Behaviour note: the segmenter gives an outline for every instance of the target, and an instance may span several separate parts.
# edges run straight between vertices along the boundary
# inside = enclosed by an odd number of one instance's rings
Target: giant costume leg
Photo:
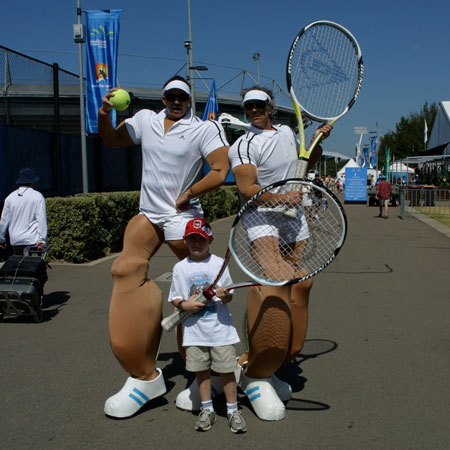
[[[144,215],[139,215],[130,220],[125,232],[123,252],[112,264],[113,284],[109,321],[109,332],[112,351],[124,369],[130,376],[121,391],[108,399],[105,405],[105,413],[114,417],[129,417],[139,410],[141,406],[149,400],[165,393],[166,389],[161,371],[154,368],[161,334],[162,293],[154,281],[147,279],[149,261],[162,244],[163,240],[162,233],[148,221]]]
[[[311,278],[303,282],[293,285],[291,289],[291,299],[290,299],[292,323],[292,332],[290,345],[287,354],[286,362],[293,360],[300,352],[303,347],[307,332],[309,297],[313,283]]]

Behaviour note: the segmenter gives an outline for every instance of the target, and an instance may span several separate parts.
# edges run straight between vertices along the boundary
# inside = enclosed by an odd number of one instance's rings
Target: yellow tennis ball
[[[110,102],[111,102],[115,110],[120,111],[127,109],[130,103],[130,96],[128,92],[126,90],[122,89],[118,89],[118,90],[114,92],[114,96],[110,98]]]

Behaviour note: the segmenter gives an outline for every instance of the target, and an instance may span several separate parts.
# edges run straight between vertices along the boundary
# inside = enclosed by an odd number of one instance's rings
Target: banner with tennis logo
[[[215,80],[213,80],[211,88],[209,94],[204,112],[202,118],[202,120],[218,120],[218,101],[217,97],[216,92]]]
[[[370,141],[370,142],[371,164],[374,169],[377,165],[377,136],[371,136]]]
[[[111,88],[116,87],[117,81],[117,68],[120,22],[122,10],[92,10],[86,12],[86,126],[87,133],[98,133],[97,122],[97,116],[98,110],[102,104],[102,98]],[[112,116],[112,121],[114,128],[116,125],[116,113],[113,109]]]

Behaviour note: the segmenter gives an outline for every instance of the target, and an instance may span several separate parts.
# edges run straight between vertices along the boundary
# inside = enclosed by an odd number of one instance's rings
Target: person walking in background
[[[376,187],[376,193],[379,203],[379,217],[384,217],[384,219],[388,219],[388,208],[392,190],[392,185],[387,181],[385,176],[381,174],[380,181]],[[383,207],[384,209],[384,216],[383,213]]]
[[[47,224],[45,199],[41,193],[33,188],[40,178],[32,168],[25,168],[19,171],[19,176],[16,182],[18,188],[9,195],[5,200],[0,223],[0,248],[6,248],[6,234],[8,231],[11,247],[12,245],[14,255],[23,255],[27,246],[33,246],[39,248],[46,246],[47,232]]]

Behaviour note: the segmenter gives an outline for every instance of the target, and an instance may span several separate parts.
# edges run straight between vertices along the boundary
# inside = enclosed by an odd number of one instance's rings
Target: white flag
[[[424,120],[424,143],[426,143],[428,139],[428,128],[426,120]]]

